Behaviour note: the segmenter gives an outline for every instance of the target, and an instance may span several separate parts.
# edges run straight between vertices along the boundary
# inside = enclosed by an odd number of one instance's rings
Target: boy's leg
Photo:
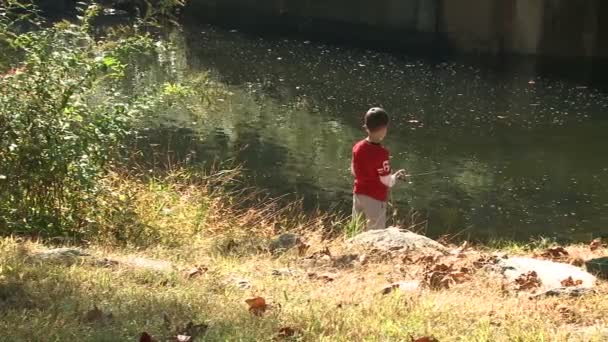
[[[386,211],[387,207],[385,202],[379,201],[367,196],[363,195],[355,195],[354,202],[354,207],[353,212],[355,211],[355,207],[362,211],[365,216],[366,222],[366,226],[367,230],[386,229]]]
[[[359,195],[353,194],[353,199],[352,218],[352,222],[356,225],[364,224],[366,219],[365,218],[365,214],[363,210],[363,207],[360,202],[358,196]]]

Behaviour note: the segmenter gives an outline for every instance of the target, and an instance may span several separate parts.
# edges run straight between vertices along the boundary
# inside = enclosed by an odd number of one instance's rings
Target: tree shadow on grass
[[[177,327],[183,327],[189,322],[200,325],[209,319],[206,315],[209,304],[203,290],[199,292],[185,282],[184,277],[175,272],[160,272],[116,267],[102,268],[84,263],[69,265],[35,261],[31,258],[14,258],[3,264],[3,270],[0,282],[0,328],[4,337],[12,341],[136,341],[142,332],[146,331],[159,340],[175,337]]]

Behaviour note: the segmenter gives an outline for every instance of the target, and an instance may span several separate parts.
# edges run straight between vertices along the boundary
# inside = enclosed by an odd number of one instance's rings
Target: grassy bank
[[[433,261],[469,267],[472,271],[464,282],[439,290],[425,289],[381,294],[387,284],[404,280],[421,280],[424,264],[416,261],[418,256],[357,250],[347,246],[342,235],[322,236],[321,231],[336,230],[344,223],[336,218],[300,215],[296,218],[297,206],[281,206],[277,202],[228,191],[237,171],[227,171],[218,176],[193,177],[178,173],[161,180],[140,180],[113,173],[106,179],[123,208],[114,214],[112,224],[101,222],[98,238],[80,246],[95,257],[78,258],[71,262],[40,261],[35,253],[57,245],[57,240],[46,241],[6,237],[0,244],[0,292],[2,341],[136,341],[144,330],[159,341],[172,340],[189,322],[205,325],[196,340],[229,341],[299,340],[306,341],[409,341],[410,337],[433,336],[442,341],[603,341],[595,329],[606,328],[608,283],[600,282],[597,294],[576,298],[548,298],[531,300],[525,295],[504,292],[501,278],[474,265],[475,261],[496,251],[486,248],[472,248],[458,257],[449,256]],[[271,255],[267,249],[269,238],[285,230],[300,232],[310,247],[307,251],[295,249],[279,255]],[[604,247],[593,251],[584,245],[567,247],[571,257],[584,259],[608,254]],[[259,316],[249,311],[245,300],[257,296],[265,298],[270,307]],[[135,261],[145,258],[172,263],[167,269],[156,270]],[[535,250],[516,250],[511,248],[508,253],[533,254]],[[92,262],[104,258],[117,261]],[[72,245],[63,240],[60,245]]]

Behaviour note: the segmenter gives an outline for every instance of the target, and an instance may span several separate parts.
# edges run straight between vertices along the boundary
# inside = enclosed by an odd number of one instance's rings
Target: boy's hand
[[[400,170],[398,170],[394,175],[396,179],[405,180],[406,180],[407,176],[406,170],[402,169]]]

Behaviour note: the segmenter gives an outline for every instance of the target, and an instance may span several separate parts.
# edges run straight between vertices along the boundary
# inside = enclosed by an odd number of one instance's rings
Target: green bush
[[[141,32],[141,22],[127,29],[118,30],[101,40],[92,33],[91,22],[101,9],[93,4],[84,9],[76,22],[63,21],[52,25],[42,23],[31,6],[25,6],[16,1],[3,1],[0,5],[0,48],[8,53],[0,61],[0,234],[29,233],[52,235],[81,233],[86,230],[96,207],[95,197],[101,190],[99,181],[108,166],[117,159],[125,141],[141,118],[168,96],[162,96],[163,84],[153,85],[135,92],[124,86],[124,80],[138,55],[155,55],[158,44],[150,34]]]

